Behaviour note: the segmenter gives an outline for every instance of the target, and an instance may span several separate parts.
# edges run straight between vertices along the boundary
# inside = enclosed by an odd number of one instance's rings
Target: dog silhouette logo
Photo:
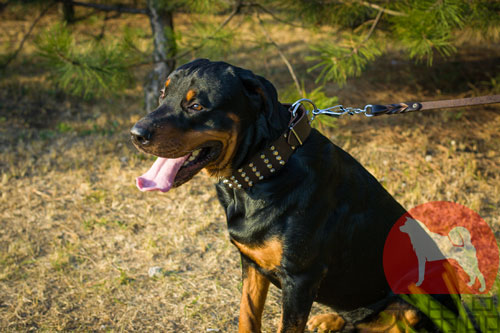
[[[467,228],[459,226],[452,229],[447,236],[432,232],[426,227],[424,223],[406,216],[406,223],[399,228],[401,232],[408,234],[412,245],[418,260],[418,280],[415,286],[421,286],[425,277],[425,266],[426,262],[447,259],[455,259],[468,276],[470,281],[466,284],[471,288],[478,279],[480,283],[479,291],[483,293],[486,287],[484,277],[479,269],[475,246],[471,242],[471,235]]]
[[[449,293],[478,294],[487,292],[493,284],[497,274],[499,261],[498,248],[494,235],[488,225],[478,214],[466,207],[455,203],[439,201],[420,205],[410,210],[395,223],[387,238],[384,250],[384,268],[387,280],[394,293],[411,293],[416,291],[420,292],[440,294]]]

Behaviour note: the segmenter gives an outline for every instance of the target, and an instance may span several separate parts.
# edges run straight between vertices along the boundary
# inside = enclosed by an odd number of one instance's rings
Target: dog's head
[[[400,226],[399,230],[404,233],[410,234],[411,232],[416,230],[419,229],[418,222],[415,220],[409,217],[407,217],[405,223],[401,226]]]
[[[272,123],[279,106],[276,90],[268,81],[246,70],[221,62],[212,62],[205,59],[200,59],[181,66],[168,77],[162,90],[158,108],[137,122],[131,130],[132,141],[138,149],[158,157],[151,169],[144,175],[137,179],[137,186],[144,191],[154,190],[167,191],[171,188],[183,184],[205,167],[211,175],[228,176],[233,171],[233,162],[239,146],[248,128],[262,122],[259,126],[267,126]]]

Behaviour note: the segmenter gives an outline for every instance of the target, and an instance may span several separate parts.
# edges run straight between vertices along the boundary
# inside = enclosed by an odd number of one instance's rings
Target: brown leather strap
[[[492,95],[486,96],[468,98],[448,100],[425,102],[407,102],[383,105],[373,105],[367,110],[366,115],[369,116],[377,116],[387,114],[392,114],[403,113],[424,110],[459,107],[496,103],[500,103],[500,95]]]
[[[270,177],[278,172],[286,163],[297,147],[302,145],[310,134],[311,129],[305,108],[298,108],[295,118],[291,112],[291,118],[287,130],[267,148],[259,152],[251,158],[248,163],[234,171],[232,175],[228,178],[223,178],[222,182],[232,188],[245,189],[253,186],[260,181]]]
[[[436,101],[426,102],[419,103],[422,105],[421,110],[432,109],[447,108],[468,106],[475,105],[489,104],[496,103],[500,103],[500,95],[492,95],[488,96],[485,96],[468,98],[449,100]]]

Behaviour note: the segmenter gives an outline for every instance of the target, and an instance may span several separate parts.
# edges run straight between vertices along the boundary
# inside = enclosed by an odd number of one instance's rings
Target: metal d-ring
[[[297,110],[301,107],[299,106],[304,106],[305,111],[306,109],[306,113],[310,113],[309,112],[306,107],[305,109],[304,102],[310,103],[308,104],[312,105],[313,109],[311,113],[314,115],[317,109],[316,104],[315,106],[314,102],[309,99],[305,98],[302,98],[293,103],[291,107],[292,109],[292,117],[295,118]]]

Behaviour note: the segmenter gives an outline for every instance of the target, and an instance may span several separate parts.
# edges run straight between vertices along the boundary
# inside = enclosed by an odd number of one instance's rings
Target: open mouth
[[[187,154],[178,158],[170,158],[158,157],[152,167],[143,175],[136,179],[136,186],[142,191],[159,191],[166,192],[172,188],[181,185],[189,180],[203,168],[211,162],[217,159],[221,152],[223,145],[219,142],[207,142],[198,148]]]

